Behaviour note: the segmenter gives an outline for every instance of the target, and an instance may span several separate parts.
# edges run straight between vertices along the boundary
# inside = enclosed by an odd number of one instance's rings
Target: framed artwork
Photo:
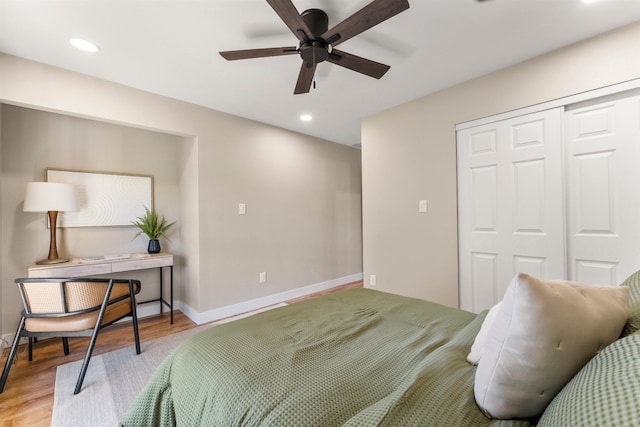
[[[132,226],[131,222],[145,213],[144,206],[153,209],[153,176],[141,175],[52,169],[48,168],[46,172],[46,181],[53,182],[70,183],[76,185],[80,210],[76,212],[60,212],[58,216],[58,227],[92,227],[115,226]]]

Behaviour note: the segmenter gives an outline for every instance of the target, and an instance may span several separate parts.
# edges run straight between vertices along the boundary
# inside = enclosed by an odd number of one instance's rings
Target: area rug
[[[141,354],[136,356],[134,346],[128,347],[92,357],[81,391],[78,395],[72,395],[81,365],[81,360],[57,367],[51,427],[93,426],[117,426],[130,404],[145,385],[156,368],[169,353],[188,337],[206,329],[263,311],[286,305],[282,303],[276,305],[218,321],[151,341],[141,343]]]

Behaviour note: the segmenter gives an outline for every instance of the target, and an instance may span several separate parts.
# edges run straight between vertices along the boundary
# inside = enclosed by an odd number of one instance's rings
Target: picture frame
[[[132,226],[131,222],[145,213],[144,206],[153,209],[154,199],[153,201],[154,187],[153,176],[107,172],[100,172],[47,168],[45,174],[45,180],[49,182],[57,182],[74,184],[77,189],[80,210],[76,212],[60,212],[58,216],[58,227],[97,227]]]

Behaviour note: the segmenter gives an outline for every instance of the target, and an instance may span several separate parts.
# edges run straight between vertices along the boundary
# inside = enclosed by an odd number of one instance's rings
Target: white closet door
[[[617,285],[640,267],[640,97],[636,91],[578,104],[568,107],[565,117],[568,193],[568,279],[577,281],[603,285]]]
[[[519,271],[546,278],[565,278],[564,216],[562,166],[562,109],[558,108],[459,131],[457,135],[458,149],[459,258],[460,304],[461,309],[477,312],[490,307],[501,299],[512,277]]]

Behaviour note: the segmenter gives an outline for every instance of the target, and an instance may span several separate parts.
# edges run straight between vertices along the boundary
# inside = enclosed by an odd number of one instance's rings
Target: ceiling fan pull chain
[[[316,51],[315,47],[316,43],[315,40],[312,44],[313,47],[312,52],[312,62],[314,66],[316,63]],[[314,75],[313,84],[312,82],[314,91],[316,88],[316,84],[315,77]]]

